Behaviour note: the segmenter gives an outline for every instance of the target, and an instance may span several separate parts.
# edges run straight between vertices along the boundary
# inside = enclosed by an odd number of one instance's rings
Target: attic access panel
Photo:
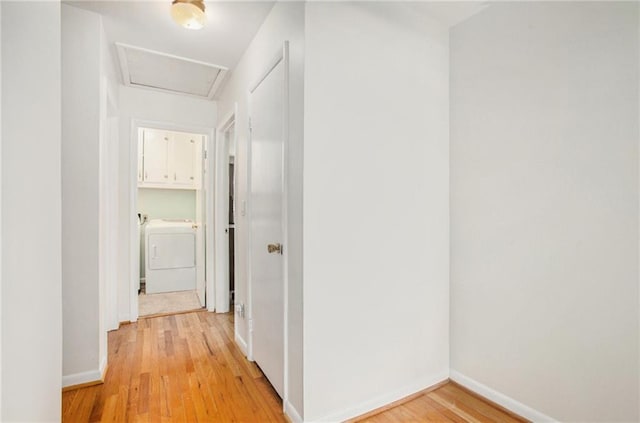
[[[202,62],[124,44],[116,43],[124,84],[128,86],[146,88],[210,99],[213,99],[222,82],[228,68],[208,63]]]

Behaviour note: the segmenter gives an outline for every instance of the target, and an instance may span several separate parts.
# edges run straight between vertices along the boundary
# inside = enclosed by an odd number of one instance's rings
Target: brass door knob
[[[282,245],[279,243],[275,243],[277,244],[269,244],[267,245],[267,249],[269,253],[275,253],[282,254]]]

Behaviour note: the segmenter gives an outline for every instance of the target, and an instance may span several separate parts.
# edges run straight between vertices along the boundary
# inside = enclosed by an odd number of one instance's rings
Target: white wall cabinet
[[[198,142],[193,134],[179,133],[175,133],[171,143],[171,148],[172,166],[170,166],[170,178],[173,177],[172,184],[183,186],[192,186],[195,184],[197,167],[196,165],[197,149]]]
[[[137,168],[137,179],[139,185],[143,180],[143,139],[142,135],[140,135],[137,140],[138,146]]]
[[[169,153],[168,149],[169,145],[169,133],[152,130],[143,130],[143,155],[142,159],[143,167],[143,183],[166,184],[169,182],[168,175]]]
[[[138,186],[146,188],[191,189],[199,189],[201,185],[201,135],[150,129],[145,129],[140,132],[138,152]]]

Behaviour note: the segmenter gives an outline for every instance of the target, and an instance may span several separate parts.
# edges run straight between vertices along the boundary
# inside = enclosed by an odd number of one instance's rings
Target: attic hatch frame
[[[122,79],[125,86],[147,89],[167,93],[187,96],[202,99],[213,100],[224,80],[228,72],[228,68],[210,63],[195,60],[166,53],[122,43],[116,42],[115,44],[119,61]],[[197,65],[208,67],[217,71],[219,71],[207,95],[206,96],[165,88],[133,83],[131,81],[131,76],[126,52],[127,50],[139,52],[151,55],[180,61]]]

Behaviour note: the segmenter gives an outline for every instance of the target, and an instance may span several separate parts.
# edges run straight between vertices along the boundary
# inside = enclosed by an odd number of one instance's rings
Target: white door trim
[[[138,128],[151,128],[171,131],[186,132],[204,135],[207,139],[204,149],[210,154],[214,145],[214,128],[192,126],[169,122],[162,122],[132,118],[130,134],[130,163],[128,186],[130,190],[129,197],[129,255],[130,259],[129,268],[130,322],[138,321],[139,313],[138,306],[137,281],[139,277],[139,235],[137,225],[137,168],[138,146]],[[205,249],[209,248],[213,245],[213,216],[212,203],[207,196],[206,202]],[[205,287],[206,297],[208,297],[208,293],[214,292],[212,278],[208,278],[209,271],[214,265],[212,256],[207,254],[205,259],[207,272],[205,273],[206,281]],[[209,159],[204,161],[205,167],[206,182],[203,188],[209,193],[214,192],[212,172]],[[208,308],[209,298],[206,299],[206,305]]]
[[[288,165],[289,137],[289,42],[284,40],[282,48],[267,65],[264,71],[249,88],[248,97],[252,93],[277,65],[283,62],[284,66],[283,116],[283,142],[282,173],[283,181],[282,214],[283,266],[283,297],[284,307],[283,313],[284,367],[283,381],[284,379],[283,412],[288,401],[288,380],[289,368],[288,345],[288,289],[289,285],[288,274],[289,252],[288,237],[288,176],[289,172]],[[248,321],[251,322],[252,316],[252,285],[251,264],[250,260],[252,243],[251,231],[248,231],[247,247],[246,251],[247,257],[247,311]],[[247,137],[247,193],[251,194],[251,102],[249,102],[249,137]],[[248,333],[248,351],[247,358],[253,361],[253,334],[251,330],[252,326],[250,322]],[[247,228],[251,228],[252,210],[252,205],[248,194],[247,209]]]
[[[115,181],[116,186],[107,188],[107,225],[110,229],[107,234],[106,269],[108,274],[106,278],[105,318],[106,330],[109,331],[117,329],[119,325],[118,312],[118,282],[117,271],[118,233],[117,228],[119,224],[118,217],[119,212],[117,202],[118,193],[117,176],[119,172],[118,167],[119,127],[120,119],[116,116],[107,116],[105,124],[107,149],[107,178],[111,184]],[[109,102],[111,103],[113,99],[108,95]]]
[[[229,253],[228,244],[225,232],[228,226],[228,213],[224,213],[222,206],[228,203],[228,184],[222,183],[227,179],[222,177],[222,172],[227,172],[229,165],[229,147],[225,135],[228,130],[235,125],[238,107],[236,102],[233,110],[222,119],[216,130],[215,148],[211,158],[215,164],[215,170],[216,176],[215,180],[214,207],[214,224],[213,237],[215,244],[214,250],[215,260],[215,273],[210,274],[214,280],[213,299],[207,306],[209,311],[227,312],[229,304],[229,290],[224,288],[229,286]],[[237,140],[237,131],[234,131],[234,144]]]

